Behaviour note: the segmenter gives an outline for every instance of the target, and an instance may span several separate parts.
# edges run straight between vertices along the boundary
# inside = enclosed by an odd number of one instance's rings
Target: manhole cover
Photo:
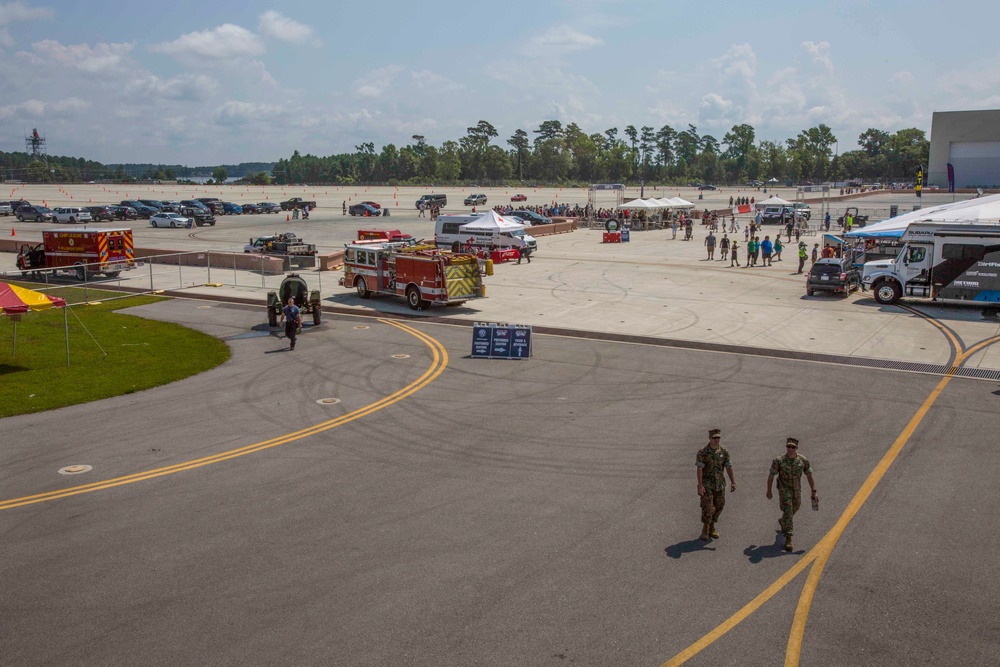
[[[410,355],[406,354],[396,354],[391,356],[393,357],[391,358],[398,359],[405,359],[410,357]]]
[[[342,399],[334,398],[324,398],[316,401],[318,404],[325,405],[332,405],[340,403]]]
[[[63,468],[59,470],[59,474],[66,475],[73,475],[88,472],[92,470],[92,466],[86,465],[72,465]]]

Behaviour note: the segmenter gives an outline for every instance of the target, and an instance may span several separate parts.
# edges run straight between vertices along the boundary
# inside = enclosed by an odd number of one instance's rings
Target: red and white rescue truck
[[[115,278],[123,271],[135,268],[134,249],[132,230],[127,228],[112,229],[73,230],[57,229],[43,231],[43,243],[32,246],[22,244],[15,262],[23,276],[46,269],[71,271],[79,280],[84,280],[87,276],[103,274],[109,278]]]
[[[429,245],[409,245],[405,242],[362,242],[345,245],[344,276],[339,283],[345,287],[356,289],[359,296],[365,300],[373,294],[387,294],[404,297],[413,310],[428,308],[432,304],[458,305],[468,300],[485,297],[485,287],[482,282],[482,275],[492,275],[492,262],[482,261],[472,254],[446,252]]]

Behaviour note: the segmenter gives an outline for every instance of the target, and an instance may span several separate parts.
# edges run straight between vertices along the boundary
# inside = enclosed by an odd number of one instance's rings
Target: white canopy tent
[[[465,230],[488,231],[493,230],[508,231],[525,230],[525,225],[517,222],[512,218],[505,218],[493,210],[489,210],[478,218],[461,226],[459,230]]]
[[[938,222],[948,224],[995,224],[1000,226],[1000,194],[955,202],[918,210],[891,218],[855,230],[845,235],[854,238],[900,238],[909,225],[916,222]]]
[[[759,202],[757,202],[757,206],[791,206],[792,203],[779,197],[773,195],[766,200]]]
[[[652,200],[636,199],[616,206],[618,209],[641,210],[661,209],[665,207],[657,200]]]

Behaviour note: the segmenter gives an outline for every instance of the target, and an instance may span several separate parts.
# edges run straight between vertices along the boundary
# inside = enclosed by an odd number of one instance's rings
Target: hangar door
[[[948,162],[952,164],[954,168],[956,188],[975,187],[995,187],[1000,185],[1000,141],[983,141],[979,142],[951,142]]]

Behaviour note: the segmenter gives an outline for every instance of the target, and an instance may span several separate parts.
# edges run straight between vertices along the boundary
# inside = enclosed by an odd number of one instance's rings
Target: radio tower
[[[47,162],[47,156],[46,141],[44,136],[40,135],[37,129],[33,129],[31,134],[25,137],[26,152],[30,154],[33,160],[43,161]]]

